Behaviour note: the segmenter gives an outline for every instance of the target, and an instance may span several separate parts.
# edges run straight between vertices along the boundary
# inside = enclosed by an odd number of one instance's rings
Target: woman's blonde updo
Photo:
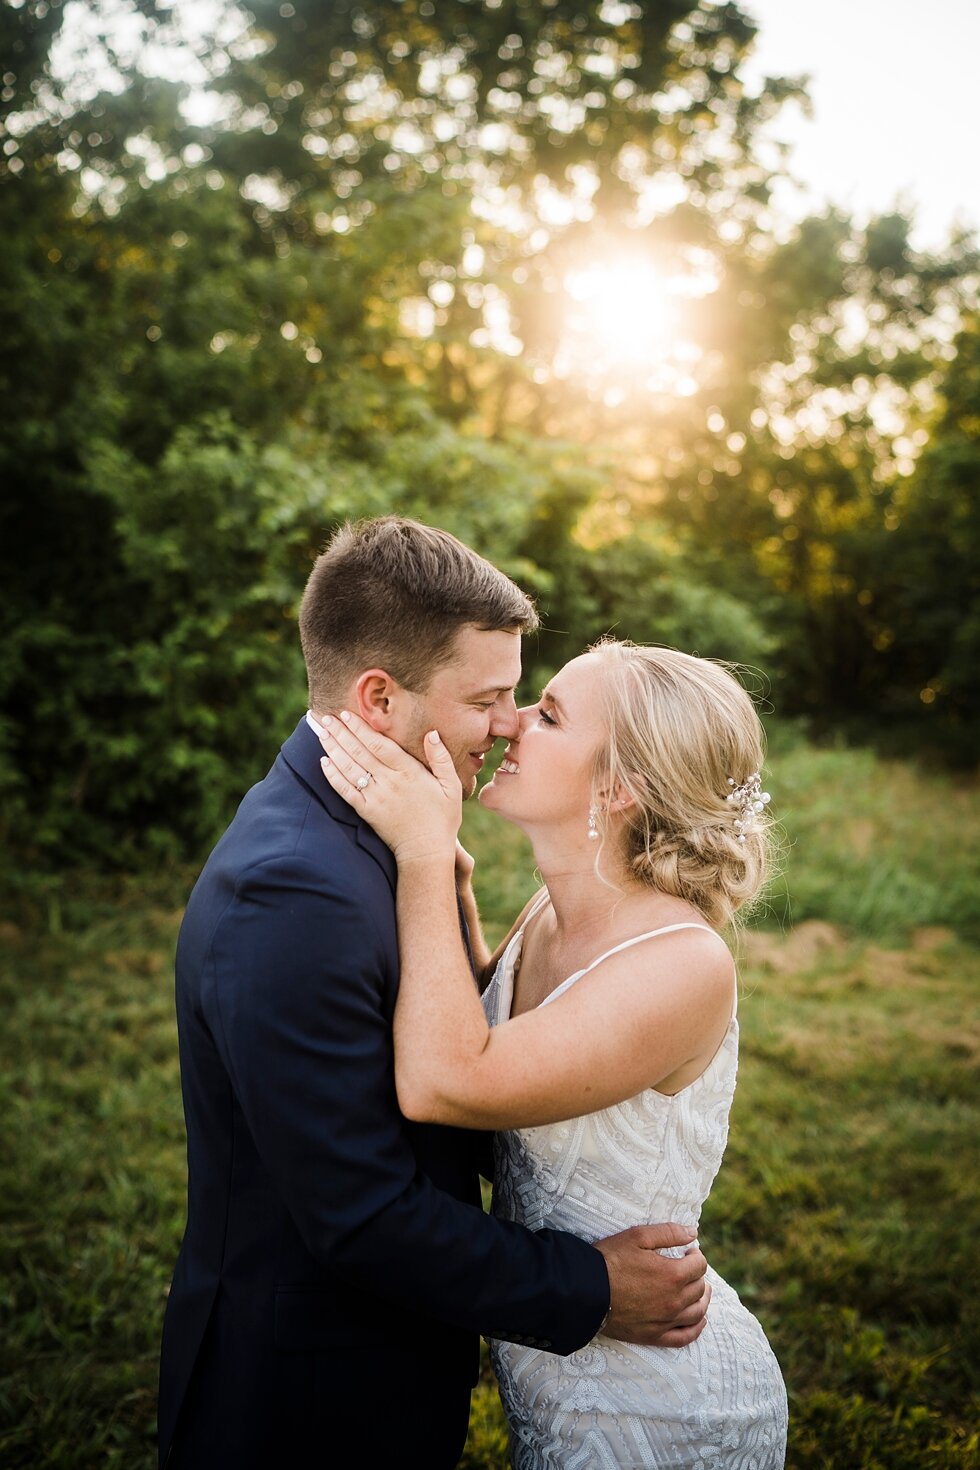
[[[618,784],[633,800],[626,810],[623,857],[630,877],[694,905],[712,926],[721,927],[759,896],[768,879],[772,841],[768,808],[754,815],[741,841],[735,823],[740,814],[726,799],[732,781],[739,786],[762,767],[765,735],[751,698],[727,665],[667,648],[639,645],[605,639],[592,650],[601,663],[606,739],[597,753],[594,774],[594,805],[606,836],[608,827],[602,794]]]

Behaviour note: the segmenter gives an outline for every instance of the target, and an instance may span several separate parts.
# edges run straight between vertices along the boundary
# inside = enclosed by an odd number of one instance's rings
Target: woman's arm
[[[492,975],[492,957],[484,936],[472,880],[475,862],[457,838],[455,864],[455,885],[467,927],[475,975],[481,994]]]
[[[707,1062],[724,1037],[732,1012],[733,976],[730,955],[715,935],[694,929],[663,936],[614,956],[558,998],[490,1030],[472,980],[460,933],[454,892],[455,832],[452,801],[458,785],[448,751],[426,736],[426,754],[436,779],[429,780],[414,761],[359,721],[325,744],[332,759],[325,772],[336,790],[362,812],[393,850],[399,865],[397,904],[402,977],[394,1025],[398,1098],[404,1113],[414,1119],[489,1129],[542,1124],[602,1109],[654,1086],[697,1058]],[[365,770],[373,777],[361,791],[354,784]]]

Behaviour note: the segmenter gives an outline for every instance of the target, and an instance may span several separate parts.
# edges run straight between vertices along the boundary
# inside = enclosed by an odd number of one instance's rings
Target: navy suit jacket
[[[408,1122],[397,1108],[391,1026],[398,985],[394,860],[387,846],[322,779],[317,738],[302,720],[265,778],[250,791],[209,859],[190,897],[177,947],[176,1002],[188,1155],[188,1219],[167,1307],[162,1349],[159,1425],[161,1463],[234,1467],[324,1464],[324,1435],[336,1451],[339,1423],[367,1428],[360,1464],[370,1465],[370,1425],[384,1419],[389,1390],[403,1381],[413,1385],[398,1408],[400,1444],[407,1449],[433,1417],[462,1421],[478,1365],[478,1333],[568,1353],[591,1339],[608,1307],[608,1277],[598,1251],[566,1233],[530,1230],[488,1217],[481,1209],[477,1160],[481,1134]]]

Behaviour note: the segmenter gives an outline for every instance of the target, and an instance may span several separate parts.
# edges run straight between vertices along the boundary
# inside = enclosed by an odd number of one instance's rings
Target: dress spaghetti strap
[[[591,972],[608,958],[648,939],[680,930],[691,929],[702,929],[715,936],[724,946],[731,959],[727,945],[718,932],[705,924],[690,922],[684,922],[662,927],[630,938],[600,955],[586,967],[571,974],[546,995],[539,1005],[544,1006],[566,993],[569,988]],[[731,1015],[735,1015],[735,1004]]]
[[[694,922],[682,922],[666,926],[638,935],[626,940],[602,954],[582,970],[576,973],[576,978],[581,978],[607,959],[624,950],[650,938],[686,929],[701,929],[711,934],[724,944],[723,940],[716,930],[707,925]]]

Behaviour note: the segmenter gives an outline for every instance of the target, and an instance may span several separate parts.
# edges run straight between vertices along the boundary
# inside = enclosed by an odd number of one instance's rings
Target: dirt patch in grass
[[[845,956],[857,943],[841,926],[821,920],[807,920],[782,933],[760,930],[747,931],[740,939],[739,946],[741,960],[749,966],[779,974],[801,974],[826,965],[834,956]],[[881,981],[891,973],[903,976],[915,968],[915,957],[935,954],[956,944],[956,934],[949,926],[930,925],[916,928],[910,936],[910,948],[896,949],[868,945],[862,955]]]
[[[911,947],[918,952],[933,952],[937,950],[944,949],[955,943],[956,937],[954,931],[947,926],[934,925],[920,927],[912,932],[911,939]]]
[[[822,963],[830,954],[846,952],[850,943],[840,926],[817,920],[807,920],[783,934],[764,931],[752,931],[745,934],[740,945],[743,958],[750,966],[782,974],[805,972]]]
[[[761,1003],[766,1025],[748,1044],[812,1077],[853,1072],[879,1076],[884,1086],[908,1074],[910,1068],[936,1076],[943,1074],[961,1090],[980,1053],[980,1018],[973,1007],[963,1005],[964,990],[976,969],[976,954],[968,947],[958,947],[954,933],[945,927],[931,926],[917,930],[912,948],[897,949],[861,942],[830,923],[811,920],[782,935],[763,932],[747,935],[742,948],[742,969],[745,979],[746,1012]]]

